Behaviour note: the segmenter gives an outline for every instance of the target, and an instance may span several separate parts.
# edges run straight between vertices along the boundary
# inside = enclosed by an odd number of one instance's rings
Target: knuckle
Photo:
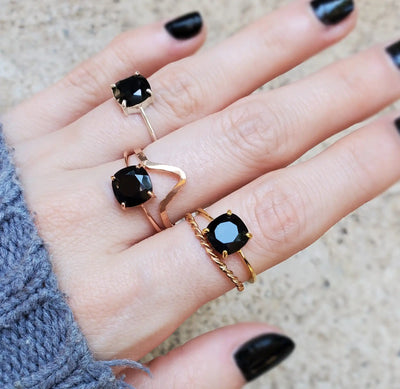
[[[365,158],[365,148],[359,145],[356,141],[350,142],[345,137],[338,142],[338,145],[342,144],[337,160],[337,164],[343,167],[339,170],[342,174],[346,174],[350,176],[345,178],[348,182],[356,183],[358,191],[368,196],[373,190],[375,188],[380,186],[380,178],[374,172],[374,167],[369,158]]]
[[[365,100],[365,96],[377,92],[372,88],[373,84],[365,77],[365,72],[355,72],[349,71],[349,67],[347,62],[342,62],[337,65],[337,67],[332,75],[335,85],[340,86],[340,97],[343,101],[343,97],[351,99],[358,102],[361,98],[363,102]],[[375,73],[374,64],[371,64],[371,71],[369,74],[369,78]]]
[[[104,85],[104,80],[108,80],[109,76],[104,65],[99,56],[102,58],[106,57],[113,60],[111,62],[118,64],[120,69],[129,68],[132,66],[133,56],[132,57],[131,31],[128,31],[117,36],[109,45],[104,52],[87,60],[81,64],[61,80],[63,86],[77,88],[83,91],[85,93],[80,98],[91,101],[98,98],[98,91],[108,87],[108,85]],[[111,82],[116,80],[109,80]]]
[[[69,88],[78,89],[83,92],[80,96],[80,100],[84,102],[85,100],[90,102],[96,100],[98,95],[97,91],[104,89],[104,85],[99,84],[102,77],[99,77],[99,72],[102,72],[101,67],[96,67],[93,63],[91,59],[82,63],[65,77],[61,80],[62,88]]]
[[[360,86],[363,85],[359,82],[361,81],[359,75],[351,73],[345,68],[341,67],[338,67],[337,72],[335,75],[337,80],[342,84],[341,88],[345,96],[351,96],[357,93],[357,92],[361,92],[361,90]]]
[[[198,78],[186,69],[180,67],[176,64],[171,65],[167,65],[165,71],[162,76],[157,81],[157,89],[156,93],[157,105],[160,110],[164,110],[167,117],[188,118],[192,117],[198,113],[201,110],[202,102],[206,100],[206,94]]]
[[[108,56],[112,58],[114,62],[121,66],[121,68],[131,68],[134,64],[136,58],[133,54],[135,51],[134,40],[132,35],[132,31],[127,31],[120,34],[114,38],[110,44],[107,49],[109,50]],[[139,68],[134,70],[140,70]]]
[[[265,185],[261,185],[250,195],[249,200],[248,209],[252,224],[255,228],[254,235],[260,237],[255,240],[262,252],[279,253],[286,249],[288,244],[291,245],[294,241],[298,240],[304,230],[306,223],[306,203],[304,197],[304,192],[291,180],[287,178],[285,182],[282,178],[273,178]]]
[[[279,155],[283,154],[283,148],[286,142],[282,141],[285,136],[282,130],[284,126],[280,117],[275,111],[267,107],[265,103],[257,101],[253,101],[231,107],[221,116],[220,125],[223,136],[221,138],[223,142],[228,142],[229,148],[234,150],[240,162],[251,168],[259,166],[261,162],[274,160]]]

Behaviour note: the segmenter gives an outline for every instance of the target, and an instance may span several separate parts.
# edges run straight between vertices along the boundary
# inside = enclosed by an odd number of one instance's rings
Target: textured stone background
[[[342,221],[311,247],[261,276],[256,284],[240,295],[234,291],[205,306],[176,331],[154,354],[164,352],[196,335],[220,326],[246,320],[266,321],[281,327],[297,341],[297,351],[283,366],[247,386],[251,388],[319,389],[342,388],[373,388],[400,389],[400,186],[398,185]],[[76,64],[100,49],[121,31],[162,18],[169,18],[196,9],[201,11],[210,30],[206,47],[213,44],[286,1],[280,0],[189,0],[178,2],[174,0],[122,0],[70,1],[64,0],[14,1],[0,0],[0,112],[55,81]],[[400,37],[400,31],[396,31],[400,18],[400,6],[397,0],[359,0],[360,15],[357,29],[341,43],[270,83],[269,87],[277,87],[299,78],[335,60],[346,56],[379,41],[390,41]]]

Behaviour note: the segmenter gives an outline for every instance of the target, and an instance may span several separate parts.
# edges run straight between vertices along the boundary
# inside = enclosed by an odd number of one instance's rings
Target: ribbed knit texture
[[[74,320],[72,313],[58,289],[57,282],[52,270],[48,254],[41,239],[38,235],[30,214],[26,207],[22,192],[0,127],[0,389],[18,388],[57,389],[77,388],[84,389],[94,388],[115,389],[132,387],[115,378],[107,362],[94,361],[86,341]],[[121,364],[136,366],[136,362],[121,361]]]

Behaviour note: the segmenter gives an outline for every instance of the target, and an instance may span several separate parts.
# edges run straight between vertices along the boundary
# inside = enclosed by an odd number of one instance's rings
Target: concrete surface
[[[297,350],[285,364],[248,386],[250,388],[292,389],[370,388],[400,389],[400,189],[398,185],[343,220],[311,247],[259,277],[259,281],[242,295],[234,291],[205,306],[178,329],[153,355],[163,353],[197,335],[223,325],[248,320],[265,321],[283,328],[297,342]],[[206,47],[213,44],[286,1],[279,0],[189,0],[178,2],[174,0],[124,0],[68,1],[64,0],[14,1],[0,0],[0,111],[4,110],[55,81],[75,65],[100,49],[121,31],[162,18],[169,18],[196,9],[201,11],[209,29],[209,38]],[[389,42],[399,37],[400,4],[395,0],[359,0],[358,4],[360,12],[358,28],[349,37],[339,44],[271,83],[271,87],[279,86],[316,70],[324,65],[381,41]]]

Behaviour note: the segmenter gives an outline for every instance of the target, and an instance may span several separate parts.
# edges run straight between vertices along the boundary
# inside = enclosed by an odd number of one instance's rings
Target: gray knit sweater
[[[60,389],[75,388],[86,389],[93,388],[116,389],[132,387],[115,377],[110,366],[119,365],[137,367],[136,362],[122,361],[103,362],[94,360],[86,341],[74,319],[73,315],[57,285],[57,281],[53,273],[48,254],[42,240],[38,235],[30,214],[27,209],[19,182],[2,134],[2,130],[0,125],[0,389],[20,389],[25,388],[46,389],[55,388]]]

